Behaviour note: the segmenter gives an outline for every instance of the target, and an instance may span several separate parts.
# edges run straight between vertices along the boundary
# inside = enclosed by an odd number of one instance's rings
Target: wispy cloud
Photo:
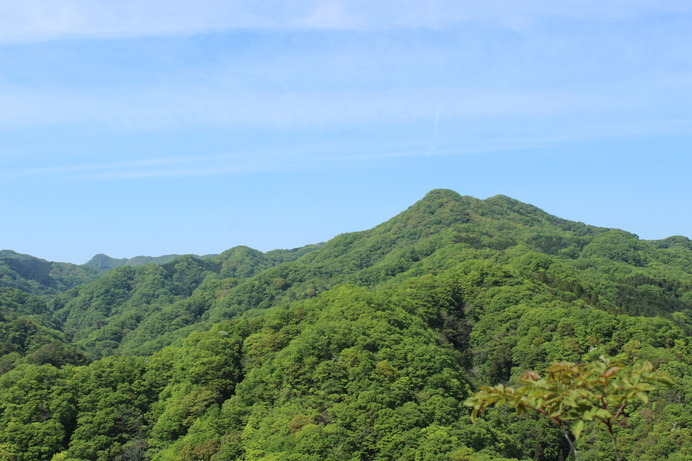
[[[521,28],[545,17],[617,18],[659,13],[679,13],[692,11],[692,5],[686,0],[614,0],[606,2],[599,0],[570,1],[532,0],[519,2],[512,0],[489,0],[482,2],[471,0],[378,0],[298,0],[287,2],[272,0],[241,1],[205,0],[174,2],[167,0],[123,0],[113,1],[91,0],[4,0],[0,5],[0,42],[35,41],[80,37],[109,38],[195,34],[236,29],[332,29],[373,30],[404,27],[444,28],[471,21],[501,24],[506,27]]]
[[[400,144],[359,145],[357,154],[331,150],[302,154],[271,149],[265,155],[234,153],[212,157],[206,148],[196,157],[163,157],[131,162],[108,162],[12,169],[3,174],[39,176],[50,175],[82,180],[221,175],[263,170],[300,168],[360,160],[382,160],[423,155],[453,155],[550,145],[568,140],[630,135],[690,133],[689,112],[692,82],[689,28],[677,22],[647,22],[646,35],[631,19],[650,14],[692,13],[690,1],[594,0],[556,2],[552,0],[502,1],[415,0],[255,2],[142,0],[104,1],[90,0],[7,0],[0,2],[0,49],[7,64],[0,81],[0,130],[39,131],[45,129],[64,132],[63,141],[78,132],[125,136],[134,134],[206,131],[220,133],[256,130],[265,133],[334,130],[332,142],[338,142],[339,131],[363,131],[394,126],[399,134],[421,126],[416,148],[402,149]],[[80,41],[13,45],[7,42],[42,41],[71,37],[108,38],[184,35],[242,29],[243,33],[172,40],[128,40],[84,44]],[[575,27],[564,33],[561,18],[591,19],[592,28]],[[6,142],[2,156],[17,158],[22,147]],[[228,144],[211,152],[244,150]],[[609,20],[627,23],[611,31]],[[270,29],[282,33],[268,34],[253,29]],[[113,154],[93,152],[93,159]]]
[[[554,26],[530,33],[506,33],[489,26],[469,26],[438,34],[420,33],[417,28],[403,33],[331,34],[327,33],[268,36],[254,32],[211,40],[185,41],[186,51],[175,48],[181,41],[126,41],[109,47],[103,58],[99,47],[67,43],[8,48],[0,84],[0,129],[80,126],[85,129],[106,127],[118,131],[164,129],[199,126],[292,128],[428,120],[436,111],[444,118],[558,117],[568,115],[625,113],[644,108],[670,114],[669,108],[689,101],[691,55],[686,44],[692,37],[687,27],[661,26],[619,28],[617,35],[601,24],[564,33]],[[557,2],[550,0],[469,2],[446,0],[325,1],[257,2],[133,0],[107,2],[92,0],[7,0],[0,3],[0,41],[23,37],[39,40],[72,35],[96,36],[136,36],[250,28],[301,28],[436,27],[457,26],[464,21],[499,23],[565,16],[597,18],[643,14],[654,11],[692,11],[692,2],[630,0]],[[49,51],[29,53],[47,46]]]
[[[147,158],[129,161],[111,162],[96,162],[65,164],[51,166],[6,168],[1,175],[7,178],[38,177],[58,177],[62,179],[96,181],[112,179],[137,179],[163,177],[206,176],[236,173],[258,170],[262,159],[254,156],[244,156],[236,154],[232,156],[226,155],[209,155],[178,157],[165,157]]]
[[[379,141],[375,144],[364,142],[326,150],[319,146],[302,145],[299,152],[289,147],[284,148],[276,147],[253,152],[229,152],[224,154],[154,157],[123,161],[98,161],[70,163],[64,161],[58,164],[42,166],[22,166],[20,159],[14,166],[4,166],[0,172],[0,178],[16,180],[49,178],[65,181],[87,182],[227,176],[251,173],[276,172],[289,173],[293,171],[320,170],[332,170],[356,165],[360,167],[375,164],[385,165],[405,158],[470,156],[492,153],[522,152],[526,150],[549,149],[560,156],[561,146],[587,140],[615,138],[630,138],[634,135],[641,136],[666,136],[682,134],[692,134],[692,119],[672,119],[643,123],[616,123],[596,125],[553,126],[549,135],[543,131],[518,130],[512,133],[460,137],[453,127],[442,129],[433,152],[423,144],[425,133],[421,132],[419,148],[400,148],[391,140]]]
[[[439,112],[440,116],[453,118],[544,116],[624,110],[636,105],[637,101],[605,93],[546,91],[522,89],[468,88],[439,86],[405,89],[346,89],[340,90],[265,92],[250,88],[192,86],[185,88],[128,89],[121,91],[92,91],[64,90],[42,91],[11,88],[0,89],[0,104],[5,108],[0,115],[0,127],[49,126],[117,127],[122,130],[174,129],[179,126],[258,126],[298,128],[328,126],[337,124],[394,123],[428,119],[431,113]]]

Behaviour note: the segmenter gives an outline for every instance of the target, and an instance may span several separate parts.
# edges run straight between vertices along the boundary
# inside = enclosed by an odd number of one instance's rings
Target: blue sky
[[[340,233],[367,229],[404,210],[432,188],[448,188],[480,199],[503,193],[562,217],[600,226],[622,228],[648,239],[692,234],[692,19],[692,2],[636,0],[524,1],[331,1],[123,0],[2,0],[0,8],[0,247],[52,260],[82,263],[98,252],[118,257],[175,253],[214,254],[240,244],[266,251],[324,241]]]

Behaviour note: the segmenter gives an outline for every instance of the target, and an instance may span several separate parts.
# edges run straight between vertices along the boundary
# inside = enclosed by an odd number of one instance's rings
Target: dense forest
[[[340,235],[327,242],[294,249],[262,252],[240,245],[218,255],[120,259],[99,255],[83,266],[51,262],[6,250],[0,253],[0,461],[71,460],[453,460],[457,461],[572,460],[576,448],[582,460],[692,461],[692,349],[692,241],[680,235],[650,242],[621,230],[601,228],[559,218],[503,195],[482,200],[436,189],[401,214],[369,230]],[[467,399],[486,386],[515,386],[559,363],[586,364],[614,360],[627,366],[649,366],[667,378],[623,403],[611,428],[592,418],[566,439],[553,415],[496,405],[474,415]]]

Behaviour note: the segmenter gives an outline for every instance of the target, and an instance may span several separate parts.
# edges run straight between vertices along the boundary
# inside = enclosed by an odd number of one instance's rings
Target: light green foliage
[[[493,387],[482,387],[478,392],[465,401],[465,405],[473,408],[472,420],[489,406],[506,404],[515,408],[520,415],[533,409],[553,420],[564,431],[568,424],[575,439],[579,438],[586,422],[597,420],[604,424],[613,438],[613,444],[616,444],[614,436],[615,422],[623,413],[627,404],[637,402],[646,403],[649,399],[647,393],[654,390],[654,383],[673,384],[664,373],[654,370],[650,362],[642,362],[626,367],[622,361],[602,357],[597,362],[577,364],[566,362],[553,364],[547,369],[545,377],[533,371],[527,372],[522,375],[516,388],[500,384]]]
[[[52,454],[60,450],[65,436],[65,425],[74,419],[73,396],[69,390],[63,372],[50,365],[21,365],[0,377],[0,448],[0,452],[12,453],[5,456],[16,461],[33,461],[50,459]]]

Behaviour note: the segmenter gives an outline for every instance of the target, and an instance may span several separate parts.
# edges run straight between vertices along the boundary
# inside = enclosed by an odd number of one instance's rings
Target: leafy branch
[[[582,433],[586,422],[597,420],[603,423],[610,434],[616,459],[620,461],[622,457],[618,451],[614,428],[615,423],[629,403],[637,401],[644,403],[648,401],[647,392],[654,390],[654,383],[672,384],[669,378],[662,372],[655,370],[649,361],[639,362],[631,366],[625,365],[622,361],[601,356],[596,362],[576,364],[569,362],[556,363],[547,368],[545,377],[534,371],[527,372],[522,375],[516,388],[499,385],[491,387],[485,387],[465,401],[465,405],[473,408],[471,418],[475,422],[479,412],[484,412],[490,405],[510,405],[520,414],[533,410],[545,415],[555,422],[561,430],[577,460],[581,459],[574,443]],[[568,425],[574,440],[568,435]]]

